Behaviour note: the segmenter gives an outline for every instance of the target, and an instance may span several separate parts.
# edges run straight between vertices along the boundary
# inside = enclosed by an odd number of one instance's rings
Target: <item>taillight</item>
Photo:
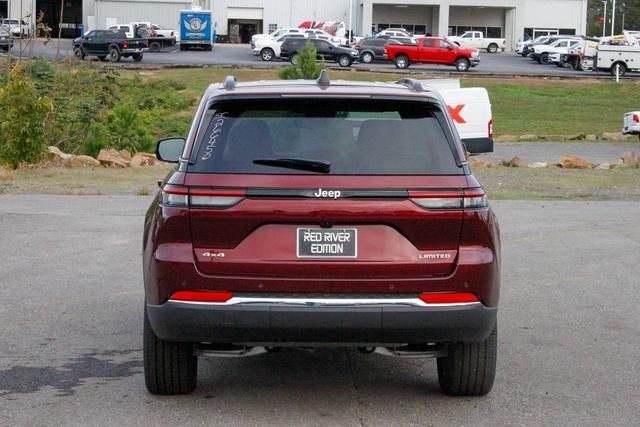
[[[189,189],[186,187],[177,186],[168,184],[163,187],[161,191],[161,203],[164,205],[171,206],[184,207],[188,206],[188,197]]]
[[[479,301],[478,297],[474,294],[469,292],[456,292],[452,293],[423,293],[419,295],[419,299],[428,304],[446,304],[469,303],[477,302]]]
[[[124,41],[123,42],[123,48],[126,48],[124,49],[128,48],[128,44],[126,40]]]
[[[190,189],[190,206],[197,207],[229,207],[234,205],[241,201],[245,197],[246,193],[244,190],[226,190],[204,189]]]
[[[419,192],[409,191],[409,197],[412,202],[421,207],[427,209],[473,209],[488,207],[486,193],[481,189],[475,190],[466,190],[463,192]]]
[[[493,138],[493,119],[490,119],[488,123],[488,138],[491,139]]]
[[[238,203],[246,197],[246,190],[232,189],[218,189],[192,188],[168,184],[161,190],[161,199],[163,205],[178,207],[185,207],[189,206],[194,207],[208,207],[221,208],[230,207]]]
[[[171,295],[171,300],[180,301],[194,302],[211,303],[223,303],[229,300],[233,297],[232,293],[224,291],[178,291]]]
[[[359,50],[361,47],[361,45],[360,44],[356,44],[354,48]]]
[[[633,117],[633,122],[636,123],[640,123],[640,118],[638,114],[634,114]]]
[[[174,33],[173,30],[171,33],[171,37],[174,37]]]

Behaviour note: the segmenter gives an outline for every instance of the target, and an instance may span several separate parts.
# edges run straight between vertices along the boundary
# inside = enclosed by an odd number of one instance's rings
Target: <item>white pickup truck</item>
[[[495,53],[500,50],[504,51],[506,43],[506,39],[494,38],[485,38],[482,32],[478,31],[468,31],[460,36],[450,36],[446,38],[456,44],[462,47],[467,48],[485,49],[490,53]]]

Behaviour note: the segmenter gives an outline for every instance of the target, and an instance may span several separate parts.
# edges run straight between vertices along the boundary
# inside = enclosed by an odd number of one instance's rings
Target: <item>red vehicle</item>
[[[394,62],[397,68],[401,69],[405,69],[414,63],[423,63],[455,66],[457,70],[462,72],[467,71],[471,68],[476,66],[480,63],[479,51],[474,48],[462,48],[444,38],[432,37],[419,38],[417,45],[402,45],[390,44],[385,47],[388,59]]]
[[[242,357],[285,347],[352,346],[365,353],[374,352],[392,357],[436,357],[441,390],[452,395],[481,395],[490,391],[494,380],[497,336],[496,323],[500,277],[500,245],[498,225],[482,188],[471,173],[459,138],[442,98],[409,78],[394,84],[355,82],[330,82],[325,71],[317,81],[235,82],[234,77],[208,88],[199,105],[188,138],[160,140],[157,147],[158,158],[177,164],[163,183],[146,216],[143,243],[143,264],[146,304],[144,314],[144,366],[147,389],[154,394],[190,393],[195,387],[198,356]]]

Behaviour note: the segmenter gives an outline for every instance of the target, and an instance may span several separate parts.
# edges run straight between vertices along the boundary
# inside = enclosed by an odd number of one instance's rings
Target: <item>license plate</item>
[[[319,228],[297,228],[297,258],[357,258],[357,230],[354,228],[333,228],[329,229]]]

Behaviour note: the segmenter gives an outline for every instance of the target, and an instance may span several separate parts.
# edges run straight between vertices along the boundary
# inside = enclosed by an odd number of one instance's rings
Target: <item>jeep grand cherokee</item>
[[[157,147],[158,158],[178,164],[164,181],[146,216],[144,236],[144,366],[147,389],[154,394],[190,393],[195,387],[198,356],[247,356],[287,346],[347,346],[395,357],[436,357],[439,383],[444,392],[453,395],[482,395],[490,391],[494,380],[497,338],[496,321],[500,275],[499,228],[481,187],[470,171],[459,139],[441,96],[409,78],[395,84],[331,82],[325,72],[317,81],[236,82],[233,77],[209,87],[199,105],[187,138],[161,140]]]

